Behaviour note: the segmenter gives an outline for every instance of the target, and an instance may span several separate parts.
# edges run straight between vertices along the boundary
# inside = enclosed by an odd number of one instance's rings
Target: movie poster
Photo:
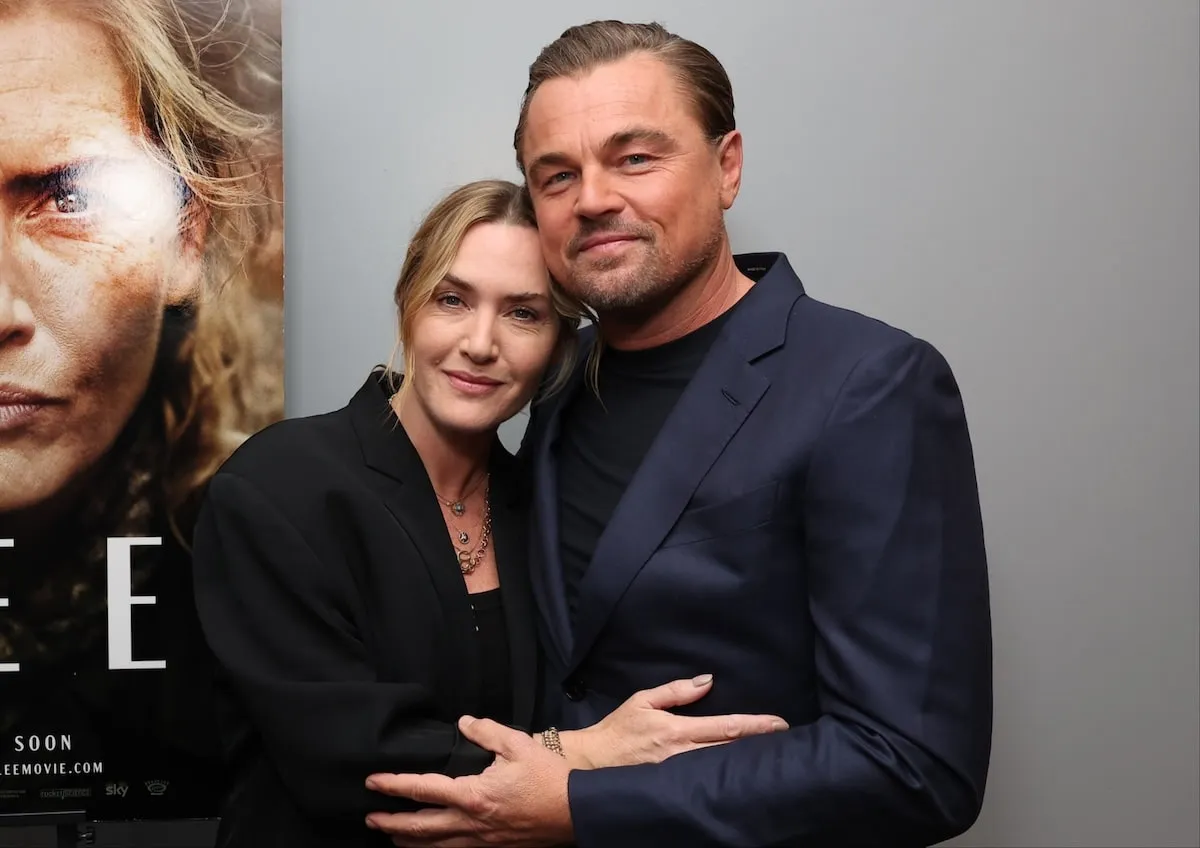
[[[277,0],[0,0],[0,815],[83,810],[93,821],[215,816],[222,778],[213,702],[213,669],[193,610],[189,547],[199,500],[218,465],[249,435],[283,416],[283,306],[280,10]]]

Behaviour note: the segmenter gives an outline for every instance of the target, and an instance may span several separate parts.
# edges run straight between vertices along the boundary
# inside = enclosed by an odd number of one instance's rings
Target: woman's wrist
[[[560,745],[562,749],[562,754],[572,769],[592,769],[597,767],[590,758],[588,744],[590,737],[586,730],[575,730],[573,731],[559,731],[558,736]]]

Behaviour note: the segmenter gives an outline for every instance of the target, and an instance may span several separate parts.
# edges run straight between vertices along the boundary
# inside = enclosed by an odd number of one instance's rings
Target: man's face
[[[542,246],[550,272],[566,289],[601,313],[651,310],[665,302],[716,259],[724,238],[723,211],[731,206],[740,180],[741,146],[735,131],[717,145],[708,140],[672,69],[656,58],[638,55],[598,67],[583,77],[553,79],[541,85],[530,101],[521,156],[537,215]]]

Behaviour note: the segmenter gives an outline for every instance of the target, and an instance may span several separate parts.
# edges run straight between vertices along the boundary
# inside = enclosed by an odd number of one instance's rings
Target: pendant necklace
[[[489,477],[485,474],[479,478],[473,486],[459,498],[454,500],[445,499],[439,494],[435,493],[439,501],[446,507],[451,510],[456,517],[461,517],[465,512],[465,501],[471,497],[478,488],[481,483]]]

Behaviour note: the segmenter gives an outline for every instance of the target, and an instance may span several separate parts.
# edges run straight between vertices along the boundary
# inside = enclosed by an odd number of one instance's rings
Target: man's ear
[[[743,143],[742,134],[737,130],[733,130],[724,136],[719,143],[717,150],[717,155],[721,174],[720,191],[721,200],[723,209],[727,210],[731,208],[740,190],[743,162]]]
[[[167,301],[169,305],[179,305],[193,301],[199,296],[203,284],[205,253],[211,220],[209,210],[201,200],[188,191],[180,213],[178,243],[178,260],[173,265],[168,282]]]

